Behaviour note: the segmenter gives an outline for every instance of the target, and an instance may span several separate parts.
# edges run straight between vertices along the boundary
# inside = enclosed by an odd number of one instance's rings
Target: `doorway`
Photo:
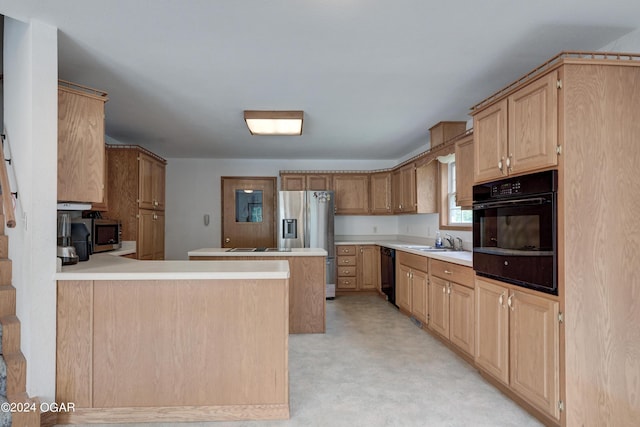
[[[246,248],[261,247],[270,248],[276,246],[276,221],[275,216],[277,200],[276,195],[277,177],[221,177],[222,195],[221,203],[222,209],[222,222],[221,246],[225,248]]]

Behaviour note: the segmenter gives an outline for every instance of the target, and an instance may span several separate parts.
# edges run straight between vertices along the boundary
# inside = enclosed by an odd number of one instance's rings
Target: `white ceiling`
[[[640,26],[640,0],[450,0],[107,0],[0,0],[0,14],[26,21],[34,18],[59,28],[59,78],[105,90],[110,98],[106,110],[106,133],[120,142],[142,145],[166,157],[334,159],[396,159],[427,145],[429,127],[442,120],[467,120],[470,107],[562,50],[597,50]],[[242,118],[244,109],[300,109],[305,111],[304,135],[296,137],[250,136]]]

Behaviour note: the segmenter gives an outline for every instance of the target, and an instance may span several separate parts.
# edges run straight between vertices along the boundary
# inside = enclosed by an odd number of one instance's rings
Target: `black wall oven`
[[[557,295],[557,170],[552,170],[476,185],[473,189],[473,266],[477,274],[551,294]]]

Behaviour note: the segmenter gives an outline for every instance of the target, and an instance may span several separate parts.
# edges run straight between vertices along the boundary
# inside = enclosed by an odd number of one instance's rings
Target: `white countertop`
[[[115,256],[106,253],[92,255],[89,261],[62,267],[62,272],[56,272],[55,280],[191,280],[214,279],[278,279],[289,278],[289,266],[286,260],[233,261],[142,261]]]
[[[193,257],[219,256],[230,257],[244,257],[248,256],[265,257],[273,256],[277,257],[288,256],[327,256],[328,254],[326,250],[319,248],[294,248],[284,251],[257,251],[253,252],[249,251],[235,251],[229,252],[229,248],[203,248],[194,250],[188,252],[188,256]]]
[[[410,253],[432,258],[461,265],[469,267],[473,267],[472,258],[472,251],[454,251],[432,252],[427,252],[403,247],[406,245],[417,245],[419,243],[396,240],[379,240],[372,239],[370,240],[343,240],[334,242],[337,245],[378,245],[404,251]]]

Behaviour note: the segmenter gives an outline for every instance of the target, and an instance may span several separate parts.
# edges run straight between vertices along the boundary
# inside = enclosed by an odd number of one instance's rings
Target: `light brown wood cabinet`
[[[509,175],[516,175],[557,165],[558,133],[558,72],[551,72],[528,84],[504,99],[474,115],[474,183],[494,180]]]
[[[103,203],[105,183],[104,177],[105,169],[104,116],[105,103],[108,99],[107,94],[92,89],[66,82],[61,81],[58,90],[58,163],[57,200],[63,202],[76,202]]]
[[[474,313],[475,302],[474,293],[474,274],[472,268],[438,260],[430,259],[429,320],[429,328],[442,336],[471,357],[474,355],[475,318]]]
[[[476,365],[494,377],[537,408],[556,419],[560,417],[558,403],[560,394],[559,388],[559,305],[557,301],[520,290],[489,279],[476,278]]]
[[[436,213],[439,211],[438,204],[438,163],[435,159],[428,163],[417,163],[416,166],[415,175],[416,213]]]
[[[408,253],[401,251],[396,251],[396,263],[397,267],[396,274],[396,304],[407,313],[412,315],[417,319],[426,324],[428,320],[427,312],[428,308],[428,258],[418,255]]]
[[[471,134],[456,142],[455,150],[456,174],[456,205],[464,208],[471,208],[473,203],[474,158],[473,135]]]
[[[304,191],[308,190],[329,191],[333,190],[332,181],[332,174],[316,174],[294,173],[280,173],[281,185],[281,190],[288,191]]]
[[[375,245],[336,245],[337,267],[337,276],[338,276],[336,289],[339,291],[374,291],[380,289],[379,264],[379,247]]]
[[[336,174],[333,178],[333,183],[335,199],[335,213],[339,215],[345,214],[362,215],[367,215],[369,212],[369,174]]]
[[[138,259],[151,260],[164,259],[164,245],[165,169],[166,161],[158,156],[139,146],[128,146],[108,145],[107,149],[108,153],[108,209],[103,215],[108,218],[119,219],[122,223],[122,239],[126,241],[136,241],[136,251]]]
[[[380,172],[371,174],[370,179],[370,213],[376,215],[386,215],[392,213],[391,198],[392,191],[391,188],[391,172]]]
[[[137,243],[137,251],[138,259],[143,260],[160,260],[164,259],[164,242],[165,216],[163,211],[156,211],[144,209],[140,209],[138,214],[139,226],[139,237]]]
[[[406,213],[415,213],[417,209],[416,198],[416,171],[415,164],[411,163],[392,172],[392,191],[393,213],[397,214]]]
[[[165,206],[165,162],[143,152],[139,152],[139,180],[140,184],[139,191],[139,200],[138,204],[141,209],[164,210]]]

